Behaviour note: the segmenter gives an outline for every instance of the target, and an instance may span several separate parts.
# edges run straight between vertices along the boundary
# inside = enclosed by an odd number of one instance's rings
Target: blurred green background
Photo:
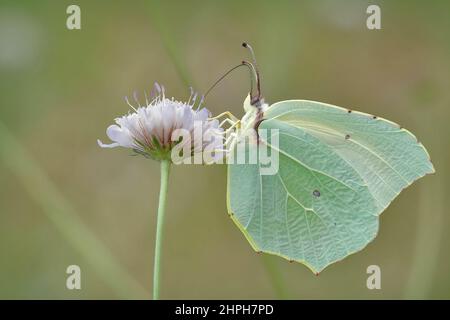
[[[226,213],[226,166],[174,166],[171,176],[162,268],[162,298],[222,298],[357,299],[450,298],[449,212],[445,199],[449,190],[450,148],[450,2],[400,1],[162,1],[1,1],[0,9],[0,299],[85,298],[150,298],[159,175],[159,164],[140,157],[129,157],[130,151],[122,149],[107,150],[97,147],[96,138],[107,141],[105,130],[115,117],[128,112],[123,96],[149,89],[155,81],[165,84],[169,94],[179,98],[187,97],[190,84],[203,93],[215,79],[248,55],[239,44],[247,40],[255,48],[263,79],[263,94],[269,102],[297,98],[322,101],[370,113],[395,121],[413,132],[428,149],[438,173],[420,180],[402,193],[382,215],[378,237],[365,250],[329,267],[317,277],[304,266],[275,257],[256,254]],[[248,90],[248,72],[241,69],[225,80],[208,98],[207,106],[215,114],[228,110],[239,116],[243,115],[242,104]],[[382,11],[382,30],[371,31],[366,28],[366,9],[369,4],[379,4]],[[81,266],[82,290],[66,290],[66,267],[73,264]],[[372,264],[380,265],[382,273],[382,290],[368,290],[366,268]],[[71,3],[81,6],[82,30],[68,30],[66,9]]]

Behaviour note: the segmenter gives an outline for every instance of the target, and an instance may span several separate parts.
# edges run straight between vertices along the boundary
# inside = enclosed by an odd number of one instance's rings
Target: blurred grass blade
[[[433,283],[436,273],[441,255],[440,246],[444,230],[445,216],[445,181],[443,177],[447,176],[447,167],[439,165],[448,162],[437,150],[446,150],[442,144],[442,133],[434,127],[428,129],[429,139],[426,144],[430,151],[435,151],[431,153],[436,173],[425,180],[419,185],[420,190],[418,202],[418,206],[417,229],[414,241],[413,254],[410,267],[404,294],[404,299],[422,299],[429,298],[432,293]],[[416,111],[415,116],[417,123],[423,123],[424,118],[430,117],[430,112],[426,107]],[[434,110],[435,119],[447,120],[441,117],[443,110]]]
[[[269,255],[263,254],[261,257],[265,268],[277,299],[283,300],[284,299],[288,299],[287,291],[283,280],[282,275],[277,265],[278,257],[274,257]]]
[[[181,51],[171,32],[170,32],[168,24],[164,22],[164,15],[163,11],[161,7],[161,1],[157,0],[150,0],[149,3],[150,21],[152,25],[156,31],[159,35],[162,43],[165,49],[173,63],[175,68],[181,79],[186,87],[195,87],[184,62],[182,58]],[[170,22],[170,19],[167,20]]]
[[[436,175],[429,180],[427,184],[422,184],[419,197],[419,215],[417,224],[418,228],[415,242],[413,258],[405,292],[404,299],[429,299],[432,292],[433,282],[440,255],[440,247],[441,239],[444,223],[444,215],[443,200],[444,198],[442,180]]]
[[[116,295],[122,298],[149,298],[149,292],[134,279],[122,268],[108,250],[83,223],[70,203],[50,180],[46,174],[35,162],[24,148],[14,137],[6,127],[0,121],[0,158],[4,163],[17,177],[33,200],[40,205],[47,217],[61,234],[86,260],[95,270],[98,274],[114,291]]]

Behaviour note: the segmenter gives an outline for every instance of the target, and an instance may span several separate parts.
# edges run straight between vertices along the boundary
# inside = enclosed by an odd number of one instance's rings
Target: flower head
[[[203,98],[196,106],[197,94],[191,90],[191,96],[187,102],[183,102],[166,98],[163,86],[156,84],[150,103],[145,96],[146,105],[142,107],[135,93],[134,98],[139,107],[135,108],[125,97],[127,103],[134,111],[115,119],[116,124],[109,126],[106,131],[107,136],[114,142],[110,144],[105,144],[98,140],[99,147],[106,148],[123,147],[131,149],[137,153],[156,160],[170,159],[172,149],[178,144],[188,146],[189,154],[184,154],[183,159],[196,153],[209,152],[212,159],[217,160],[223,156],[220,151],[223,147],[223,130],[219,125],[219,121],[210,119],[211,113],[205,108],[201,108]],[[186,133],[192,136],[201,135],[192,139],[186,139]]]

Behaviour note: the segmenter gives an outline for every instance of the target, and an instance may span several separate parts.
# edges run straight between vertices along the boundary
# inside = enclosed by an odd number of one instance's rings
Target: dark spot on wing
[[[350,110],[347,110],[348,113],[352,113],[352,110],[348,109]]]
[[[350,139],[350,135],[348,134],[346,134],[345,137],[346,140]]]
[[[321,194],[319,190],[315,190],[314,189],[313,194],[315,197],[320,197]]]
[[[377,116],[372,116],[373,119],[377,119]]]

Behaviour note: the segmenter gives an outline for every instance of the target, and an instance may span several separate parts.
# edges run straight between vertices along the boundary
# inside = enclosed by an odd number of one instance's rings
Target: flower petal
[[[201,121],[206,121],[210,115],[209,111],[205,108],[202,109],[196,112],[196,120]]]
[[[119,144],[115,142],[110,144],[106,144],[102,143],[98,138],[97,141],[97,142],[100,147],[105,148],[111,148],[118,147],[119,145]]]
[[[107,128],[106,132],[107,136],[113,141],[119,144],[120,146],[129,148],[133,147],[133,139],[128,129],[122,128],[116,125],[111,125]]]

